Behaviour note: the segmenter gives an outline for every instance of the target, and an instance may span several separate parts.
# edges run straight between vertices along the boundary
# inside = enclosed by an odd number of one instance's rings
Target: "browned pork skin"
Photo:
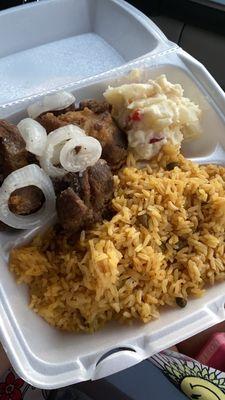
[[[72,173],[67,174],[61,181],[55,181],[55,189],[58,194],[56,204],[59,221],[63,228],[71,232],[76,232],[90,226],[94,223],[100,221],[109,208],[113,195],[113,177],[110,169],[105,160],[100,159],[94,166],[90,167],[84,172],[82,176],[78,174]]]
[[[86,100],[81,102],[79,107],[77,110],[61,114],[57,116],[52,113],[42,114],[37,120],[44,126],[48,133],[60,127],[70,124],[76,124],[85,130],[86,134],[95,137],[101,143],[102,149],[102,158],[106,160],[113,171],[117,171],[125,161],[127,152],[127,141],[126,134],[120,130],[112,118],[109,106],[105,101],[101,102],[94,100]]]

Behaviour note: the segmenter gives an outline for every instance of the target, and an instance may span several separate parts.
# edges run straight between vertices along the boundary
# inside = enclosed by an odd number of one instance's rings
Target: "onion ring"
[[[53,185],[51,180],[41,168],[35,164],[30,164],[11,173],[4,181],[0,189],[0,220],[11,227],[19,229],[31,229],[40,226],[55,214],[55,194]],[[43,192],[45,198],[45,202],[40,210],[32,214],[24,216],[13,214],[10,210],[8,204],[11,194],[17,189],[33,185],[37,187]]]

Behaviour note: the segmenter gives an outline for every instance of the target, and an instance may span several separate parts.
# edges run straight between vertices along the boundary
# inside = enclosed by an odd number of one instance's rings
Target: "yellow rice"
[[[31,244],[12,250],[10,258],[10,268],[20,283],[24,282],[29,286],[30,300],[30,307],[52,325],[67,331],[96,331],[108,321],[114,319],[127,322],[134,320],[146,322],[159,317],[159,312],[164,305],[175,306],[175,297],[201,296],[204,292],[204,286],[225,278],[224,232],[225,220],[225,168],[215,165],[199,166],[187,160],[170,146],[164,146],[163,151],[143,169],[137,169],[131,155],[128,158],[127,167],[120,171],[119,175],[115,177],[115,196],[113,200],[113,207],[116,212],[112,219],[96,225],[91,230],[81,233],[77,240],[71,241],[71,237],[52,229],[42,236],[35,237]],[[174,160],[180,165],[169,172],[165,169],[166,164]],[[140,223],[140,216],[147,213],[148,229]]]

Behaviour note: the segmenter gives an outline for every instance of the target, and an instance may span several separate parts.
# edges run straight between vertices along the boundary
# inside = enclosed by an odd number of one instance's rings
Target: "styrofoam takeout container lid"
[[[0,32],[9,29],[3,36],[9,35],[9,43],[1,48],[0,70],[5,73],[0,85],[6,82],[10,87],[9,93],[1,87],[0,92],[1,99],[0,116],[7,117],[15,123],[25,116],[27,104],[47,91],[54,91],[61,87],[66,88],[74,93],[77,99],[90,98],[101,98],[103,92],[109,84],[116,85],[129,81],[128,72],[136,68],[141,70],[140,80],[144,81],[165,72],[170,81],[181,83],[185,91],[185,95],[200,105],[203,112],[202,124],[204,133],[198,140],[183,147],[183,153],[188,157],[201,162],[225,163],[225,97],[223,92],[215,81],[203,66],[177,46],[167,41],[165,37],[147,18],[130,6],[122,1],[111,0],[103,1],[42,0],[39,4],[23,7],[0,13]],[[162,311],[160,319],[143,325],[122,326],[111,322],[102,330],[91,335],[63,333],[51,327],[47,323],[28,308],[28,292],[26,286],[17,286],[13,277],[8,270],[7,263],[10,248],[29,239],[37,231],[14,233],[0,233],[0,339],[16,371],[27,381],[37,387],[53,389],[88,379],[98,379],[133,365],[150,356],[225,319],[224,305],[225,301],[225,282],[216,285],[207,290],[205,296],[199,299],[190,299],[184,309],[171,308]],[[94,69],[80,79],[76,74],[78,69],[82,75],[82,63],[91,62],[84,39],[78,39],[84,50],[78,46],[79,59],[67,70],[68,50],[71,58],[76,58],[76,47],[67,47],[71,37],[76,45],[78,36],[90,32],[98,36],[90,36],[95,43],[101,42],[100,51],[101,57],[108,52],[110,43],[110,70],[99,70],[100,64],[96,64],[98,48],[95,52]],[[47,52],[51,55],[58,49],[59,58],[63,52],[60,62],[61,67],[52,66]],[[29,59],[31,63],[25,72],[16,70],[17,62]],[[38,76],[37,60],[42,55],[46,65]],[[112,56],[115,50],[123,59],[120,66],[115,65]],[[6,69],[11,64],[14,76],[7,75]],[[26,72],[29,76],[31,88],[25,85]],[[33,35],[24,40],[29,27]],[[17,24],[22,18],[23,33]],[[65,44],[49,43],[63,39]],[[42,16],[43,25],[35,26]],[[40,49],[39,45],[43,45],[44,53],[39,53]],[[61,73],[59,83],[58,74],[60,69]],[[47,75],[48,85],[44,80]],[[103,48],[101,39],[105,40]],[[37,73],[35,78],[32,70]],[[132,51],[127,49],[132,45]]]
[[[41,0],[40,2],[17,7],[1,12],[0,17],[0,37],[7,38],[1,43],[0,52],[0,105],[12,102],[20,98],[40,94],[66,84],[84,79],[91,76],[95,76],[125,64],[133,60],[144,56],[148,53],[157,53],[167,49],[172,45],[154,23],[132,6],[120,0]]]

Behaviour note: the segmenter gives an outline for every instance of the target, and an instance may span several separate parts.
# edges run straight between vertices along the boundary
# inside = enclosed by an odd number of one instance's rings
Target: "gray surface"
[[[145,361],[141,363],[120,373],[115,374],[107,378],[106,380],[124,392],[128,396],[133,400],[184,400],[188,398],[182,394],[162,373],[161,371],[148,361]]]
[[[225,49],[225,37],[221,35],[201,29],[196,27],[190,26],[186,26],[183,31],[180,42],[180,46],[205,65],[205,66],[223,88],[225,90],[225,63],[224,59]]]
[[[202,63],[209,71],[217,81],[221,87],[225,90],[225,63],[224,59],[225,49],[225,37],[222,35],[190,25],[186,25],[181,21],[165,16],[161,15],[152,18],[153,20],[165,34],[169,39],[177,43],[186,51]]]
[[[176,20],[170,17],[162,15],[158,16],[152,17],[151,18],[158,26],[170,40],[178,44],[180,36],[184,23],[178,20]]]
[[[191,0],[189,1],[195,2],[200,4],[205,5],[208,7],[212,7],[218,9],[224,10],[225,0]]]

